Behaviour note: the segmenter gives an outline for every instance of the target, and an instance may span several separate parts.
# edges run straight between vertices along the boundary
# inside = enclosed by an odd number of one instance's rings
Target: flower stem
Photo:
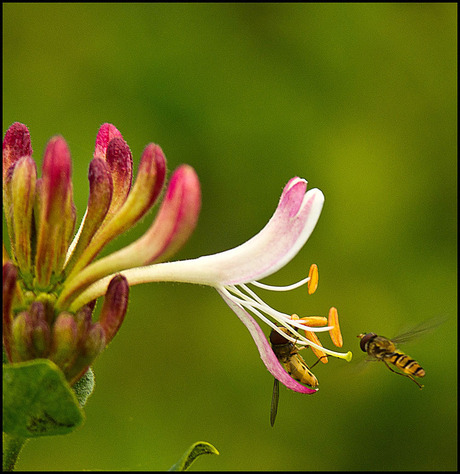
[[[22,448],[27,440],[27,438],[18,437],[3,432],[3,471],[13,471],[15,467],[20,452]]]

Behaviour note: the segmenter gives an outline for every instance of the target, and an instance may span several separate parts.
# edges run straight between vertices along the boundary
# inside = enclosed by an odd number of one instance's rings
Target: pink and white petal
[[[187,260],[149,265],[124,271],[123,273],[128,279],[130,286],[143,283],[158,281],[173,281],[207,285],[217,287],[254,281],[274,273],[289,262],[303,246],[313,230],[319,217],[324,200],[322,192],[316,188],[305,193],[307,182],[300,178],[293,178],[286,185],[275,213],[265,227],[253,238],[237,247],[220,253]],[[87,294],[81,295],[84,301],[89,297],[93,298],[101,295],[108,283],[105,278],[88,288]]]
[[[274,273],[285,265],[298,253],[310,236],[319,218],[324,201],[324,194],[318,189],[313,189],[305,193],[307,184],[305,180],[298,178],[292,178],[284,189],[276,211],[265,227],[254,237],[237,247],[217,254],[201,257],[192,264],[195,268],[190,270],[195,273],[194,277],[199,279],[199,274],[204,277],[202,283],[212,282],[227,285],[243,283],[261,279]]]

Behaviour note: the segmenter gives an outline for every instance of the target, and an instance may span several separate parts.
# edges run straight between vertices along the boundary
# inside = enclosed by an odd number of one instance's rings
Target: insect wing
[[[394,342],[399,344],[408,342],[421,336],[432,331],[442,324],[447,321],[448,317],[444,316],[439,317],[431,318],[421,323],[410,330],[406,332],[402,333],[391,339]]]
[[[278,406],[279,400],[279,382],[275,377],[274,382],[273,391],[271,403],[270,418],[270,423],[273,428],[275,421],[277,413]]]

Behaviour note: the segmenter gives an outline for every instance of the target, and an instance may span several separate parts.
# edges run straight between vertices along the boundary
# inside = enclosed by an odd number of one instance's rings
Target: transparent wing
[[[404,343],[419,337],[434,330],[439,326],[444,323],[448,320],[448,316],[441,316],[437,317],[431,318],[421,323],[410,330],[398,335],[390,340],[396,343]]]
[[[375,358],[370,356],[366,353],[360,353],[356,354],[358,355],[353,354],[353,359],[348,363],[344,364],[340,364],[340,367],[336,370],[342,371],[346,371],[350,377],[362,377],[367,371],[371,367],[375,365],[371,363],[379,361]]]
[[[273,428],[275,421],[277,413],[278,406],[279,400],[279,382],[275,377],[274,382],[273,391],[271,403],[270,418],[270,423]]]

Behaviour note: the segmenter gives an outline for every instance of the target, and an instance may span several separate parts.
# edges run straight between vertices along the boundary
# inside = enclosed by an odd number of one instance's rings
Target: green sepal
[[[212,445],[206,442],[196,442],[186,451],[180,460],[169,469],[169,471],[183,471],[187,470],[196,458],[204,454],[219,454],[218,450]]]
[[[13,436],[24,438],[59,435],[70,433],[83,423],[85,417],[76,395],[66,380],[64,374],[54,363],[47,359],[36,359],[30,361],[3,365],[3,431]]]

